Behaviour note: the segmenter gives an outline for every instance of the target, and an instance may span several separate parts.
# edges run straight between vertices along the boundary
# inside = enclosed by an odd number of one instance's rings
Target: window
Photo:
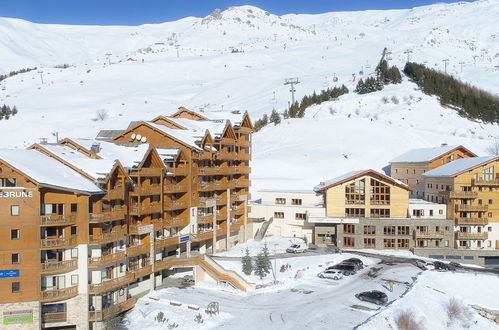
[[[486,180],[493,180],[494,176],[494,167],[492,166],[487,168],[482,171],[481,179]]]
[[[302,205],[302,199],[292,199],[292,205]]]
[[[444,242],[444,246],[447,247],[449,247],[449,240],[445,240]]]
[[[76,203],[72,203],[70,207],[71,213],[76,213],[77,211],[77,205]]]
[[[416,247],[421,248],[428,247],[428,240],[421,239],[417,239],[416,242]]]
[[[375,248],[375,238],[364,238],[364,248]]]
[[[370,184],[371,182],[370,195],[370,200],[371,204],[378,205],[389,205],[390,203],[390,188],[388,185],[381,183],[381,182],[374,179],[371,179]]]
[[[343,233],[348,234],[355,234],[355,225],[351,224],[344,224],[343,227]]]
[[[362,180],[357,180],[345,186],[345,198],[346,204],[365,204],[365,179],[360,179]]]
[[[376,231],[376,227],[373,225],[364,225],[364,234],[367,235],[375,235]]]
[[[443,215],[443,209],[440,209],[439,211],[439,215]]]
[[[418,218],[422,216],[424,216],[424,209],[413,209],[413,215],[414,217],[418,217]]]
[[[20,233],[19,229],[12,229],[11,232],[11,240],[16,240],[20,238]]]
[[[12,282],[12,293],[18,293],[20,290],[20,282]]]
[[[416,226],[416,231],[419,232],[428,232],[428,226]]]
[[[434,215],[433,209],[430,209],[429,211],[429,215],[432,216]]]
[[[345,217],[365,217],[365,209],[361,208],[346,208],[345,211]]]
[[[18,253],[13,253],[15,254],[11,254],[11,258],[12,264],[18,264],[20,261],[20,254]]]
[[[286,204],[286,199],[284,198],[276,198],[275,201],[276,204]]]
[[[354,238],[352,237],[344,237],[344,246],[347,247],[354,247]]]
[[[0,178],[0,187],[16,187],[16,179],[14,178]]]
[[[285,218],[284,217],[284,212],[274,212],[274,218],[281,219]]]
[[[71,285],[77,285],[78,283],[78,275],[71,275]]]
[[[400,248],[405,248],[405,249],[409,248],[409,239],[397,239],[397,247]]]
[[[489,199],[488,202],[489,206],[491,204],[493,204],[493,203],[492,199]]]
[[[71,258],[78,258],[78,249],[76,248],[72,248],[71,251]]]
[[[295,215],[295,219],[298,220],[305,220],[306,218],[306,213],[296,213]]]
[[[383,242],[383,247],[386,248],[395,248],[395,239],[384,239]]]
[[[488,212],[488,217],[491,218],[492,216],[492,212]]]
[[[396,227],[394,226],[384,226],[384,235],[395,235],[396,233]]]
[[[487,229],[488,232],[492,232],[492,227],[490,226],[488,226]]]
[[[19,216],[19,206],[17,205],[12,205],[11,208],[11,216]]]
[[[399,226],[398,225],[397,230],[398,235],[410,235],[409,226]]]
[[[73,236],[77,235],[77,226],[72,226],[71,229],[71,236]]]
[[[373,218],[389,218],[390,216],[390,209],[371,209],[370,212],[370,216]]]

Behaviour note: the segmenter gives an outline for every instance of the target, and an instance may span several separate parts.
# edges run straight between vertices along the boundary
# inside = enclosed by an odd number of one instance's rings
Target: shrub
[[[398,329],[401,330],[423,330],[424,328],[421,324],[421,322],[416,320],[415,316],[413,312],[409,310],[404,310],[406,311],[402,311],[396,316],[395,321]]]
[[[448,319],[448,326],[455,322],[460,323],[464,327],[469,327],[468,322],[472,315],[471,311],[456,298],[452,297],[449,301],[446,306]]]

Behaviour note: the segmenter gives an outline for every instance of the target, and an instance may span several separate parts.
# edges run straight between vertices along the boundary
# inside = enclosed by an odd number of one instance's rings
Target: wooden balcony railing
[[[467,191],[451,191],[453,192],[449,192],[449,198],[454,199],[473,199],[477,198],[478,194],[477,192]]]
[[[456,211],[459,212],[483,212],[488,211],[488,205],[471,205],[460,204],[456,205]]]
[[[190,235],[192,236],[191,240],[194,241],[202,241],[210,239],[214,238],[213,237],[213,230],[208,230],[201,232],[199,231],[195,234]]]
[[[117,263],[121,261],[125,258],[125,252],[123,251],[117,251],[117,252],[107,255],[99,257],[92,257],[88,258],[88,267],[91,268],[97,268],[105,266],[111,264]]]
[[[76,216],[74,215],[43,215],[41,216],[40,217],[40,224],[43,226],[62,226],[74,224],[76,220]]]
[[[237,180],[234,180],[236,188],[237,187],[249,187],[251,183],[251,181],[247,179],[241,179]]]
[[[136,279],[138,279],[151,274],[152,272],[152,265],[148,265],[144,267],[139,269],[131,270],[131,272],[133,272]]]
[[[42,290],[40,293],[40,301],[46,303],[44,302],[49,302],[68,299],[77,296],[78,292],[78,287],[76,286],[66,288],[62,289],[48,290]]]
[[[198,175],[221,175],[222,173],[222,168],[220,167],[199,167],[198,170]]]
[[[215,189],[215,183],[213,182],[203,182],[199,184],[198,190],[201,191],[211,191]]]
[[[243,153],[239,153],[237,157],[237,159],[242,160],[251,160],[251,154]]]
[[[234,167],[234,174],[250,174],[251,172],[251,168],[246,166],[242,166],[244,167]]]
[[[152,224],[130,224],[129,227],[129,234],[136,235],[143,235],[152,232],[154,227],[153,226]]]
[[[427,239],[440,239],[444,238],[445,235],[443,231],[434,232],[420,231],[416,231],[415,229],[414,233],[414,237],[416,238]]]
[[[488,233],[486,232],[475,233],[467,232],[456,232],[456,239],[459,240],[487,240],[488,238]]]
[[[131,195],[139,195],[143,196],[152,195],[158,195],[162,193],[162,190],[161,185],[157,184],[153,185],[143,186],[138,186],[134,187],[133,191],[130,192]]]
[[[184,209],[188,207],[188,203],[185,201],[181,201],[175,200],[177,201],[166,201],[164,202],[164,206],[165,210],[177,210]]]
[[[118,206],[120,207],[115,207],[108,210],[105,210],[100,213],[91,213],[89,217],[89,222],[92,223],[98,223],[110,221],[115,221],[124,220],[126,216],[127,208],[127,206]]]
[[[64,238],[51,238],[41,239],[41,248],[44,249],[65,248],[71,248],[76,246],[77,244],[77,237],[75,236],[70,236],[72,237]]]
[[[155,239],[154,243],[154,247],[155,249],[159,249],[170,246],[175,246],[179,244],[179,236],[171,236],[173,237],[157,238]]]
[[[129,247],[126,248],[126,255],[129,257],[133,257],[142,254],[146,254],[150,252],[150,248],[149,244],[142,244],[138,245]]]
[[[76,259],[72,259],[74,260],[70,260],[55,262],[50,262],[42,263],[41,266],[41,273],[44,274],[52,274],[66,272],[74,270],[78,268],[78,260]]]
[[[89,293],[92,294],[100,294],[126,285],[133,281],[135,278],[133,273],[127,272],[124,276],[105,281],[101,283],[91,284],[89,284]]]
[[[135,215],[142,215],[155,213],[159,213],[162,211],[161,204],[160,202],[153,202],[147,205],[133,206],[132,205],[130,212],[130,214]]]
[[[237,139],[237,144],[240,146],[246,147],[250,147],[252,143],[251,141],[243,139],[239,139],[238,141]]]
[[[159,168],[141,168],[138,173],[141,176],[157,177],[162,175],[161,174],[163,173],[163,169]]]
[[[165,193],[178,193],[187,192],[188,190],[188,185],[183,183],[179,183],[175,184],[167,184],[163,186],[164,192]]]
[[[178,167],[174,168],[168,168],[167,170],[167,174],[171,174],[174,176],[186,176],[187,174],[187,168],[183,167]]]
[[[168,227],[179,227],[187,225],[190,223],[189,217],[187,215],[185,216],[175,216],[165,220],[165,226]]]
[[[50,312],[48,313],[43,313],[42,316],[42,320],[44,323],[59,322],[63,322],[67,320],[67,312]]]
[[[497,179],[491,179],[485,180],[487,179],[482,179],[472,180],[472,185],[479,186],[499,186],[499,178],[495,178]]]
[[[103,244],[123,240],[126,234],[126,225],[125,228],[123,228],[117,231],[107,232],[102,233],[98,234],[94,234],[89,236],[89,243],[94,245],[99,244]]]
[[[122,187],[119,188],[108,190],[105,196],[107,199],[112,200],[118,199],[123,200],[125,197],[125,193]]]
[[[118,314],[122,313],[129,310],[135,306],[137,300],[136,296],[123,302],[115,304],[100,311],[89,311],[89,321],[92,322],[99,321],[103,321],[109,317]]]
[[[461,225],[484,225],[488,224],[488,218],[481,218],[473,217],[471,218],[460,217],[456,218],[456,224]]]
[[[213,221],[213,214],[198,214],[197,217],[197,223],[200,224],[212,223]]]

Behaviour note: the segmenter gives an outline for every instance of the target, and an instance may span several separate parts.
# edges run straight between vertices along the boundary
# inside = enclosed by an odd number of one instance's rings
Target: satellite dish
[[[142,143],[144,143],[148,140],[147,139],[146,137],[142,137],[141,140]]]
[[[136,135],[136,140],[141,140],[142,136],[139,134]]]
[[[132,133],[131,138],[133,141],[136,137],[136,134],[134,133]]]

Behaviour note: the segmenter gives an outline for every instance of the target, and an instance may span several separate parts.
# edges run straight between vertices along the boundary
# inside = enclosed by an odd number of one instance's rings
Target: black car
[[[368,291],[357,294],[354,296],[360,300],[369,302],[374,303],[379,305],[383,305],[387,303],[388,302],[388,298],[386,294],[380,291],[375,290],[369,291]]]
[[[357,267],[355,264],[341,263],[327,268],[328,269],[334,269],[341,270],[343,274],[347,276],[356,274],[358,268]]]
[[[447,266],[447,267],[450,271],[457,272],[463,272],[465,271],[462,265],[458,263],[454,262],[450,262]]]
[[[358,267],[358,269],[363,269],[364,266],[362,261],[360,259],[356,258],[351,258],[344,260],[343,263],[347,263],[356,264]]]
[[[445,271],[449,270],[449,268],[447,264],[439,261],[434,261],[433,264],[435,268],[435,270],[440,271]]]

